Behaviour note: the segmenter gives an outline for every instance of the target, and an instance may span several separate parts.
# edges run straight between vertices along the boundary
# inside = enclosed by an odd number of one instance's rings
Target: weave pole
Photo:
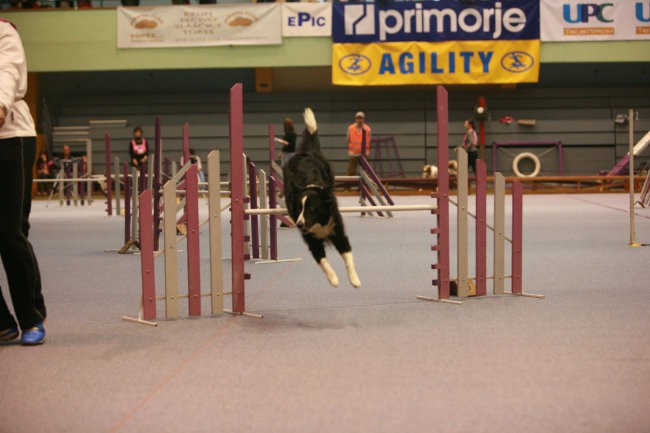
[[[129,176],[128,171],[128,164],[123,162],[123,177],[124,181],[125,201],[124,238],[124,246],[131,240],[131,204],[132,184],[132,180]]]
[[[154,265],[153,234],[152,230],[153,224],[152,206],[151,203],[152,198],[151,191],[145,190],[138,198],[141,207],[140,232],[143,236],[141,251],[141,285],[142,289],[141,294],[137,317],[122,316],[122,318],[128,321],[151,326],[157,326],[157,323],[150,320],[155,320],[156,316],[155,263]]]
[[[138,203],[139,199],[137,191],[138,177],[138,171],[135,167],[131,167],[132,173],[129,177],[129,167],[127,163],[123,163],[123,171],[125,198],[124,236],[124,243],[122,247],[117,250],[121,255],[139,248],[138,233]]]
[[[189,123],[184,123],[182,130],[182,153],[183,157],[182,158],[183,166],[190,162],[189,143]],[[177,220],[177,224],[186,224],[186,215],[184,212],[183,215]],[[181,189],[185,189],[184,182],[183,180],[180,184]]]
[[[522,251],[523,241],[522,236],[523,226],[523,211],[522,186],[518,181],[514,181],[512,187],[512,241],[511,252],[512,256],[511,261],[512,265],[511,272],[512,276],[511,285],[511,293],[520,295],[523,293],[522,282]]]
[[[223,301],[223,294],[222,243],[221,232],[222,228],[221,221],[221,201],[220,180],[221,176],[220,165],[220,151],[214,150],[208,154],[208,191],[209,213],[210,280],[211,288],[211,300],[212,314],[218,314],[224,312]]]
[[[172,181],[167,181],[163,188],[163,217],[164,251],[165,283],[165,296],[166,318],[176,318],[179,314],[178,300],[179,296],[177,243],[176,234],[176,217],[177,213],[176,196],[176,182]]]
[[[477,159],[476,162],[476,216],[475,239],[476,277],[476,296],[485,296],[487,293],[487,166],[483,160]]]
[[[498,172],[494,174],[494,211],[493,209],[494,227],[493,260],[493,294],[504,294],[505,292],[505,197],[505,179],[503,175]]]
[[[629,160],[628,164],[629,172],[629,218],[630,237],[629,246],[634,247],[645,247],[650,245],[650,244],[637,242],[636,237],[635,208],[638,203],[643,208],[647,207],[650,200],[650,170],[648,173],[640,192],[639,200],[635,202],[635,148],[639,148],[638,156],[650,139],[650,131],[635,145],[634,140],[635,118],[635,110],[631,108],[628,111],[628,148]]]
[[[114,157],[114,185],[115,207],[115,211],[117,216],[121,215],[121,204],[120,171],[120,163],[118,157]],[[110,182],[110,179],[107,179],[107,182]]]
[[[160,230],[161,216],[160,218],[162,193],[161,188],[161,165],[162,149],[161,126],[160,118],[158,115],[155,120],[155,143],[153,163],[153,207],[154,213],[153,218],[154,246],[154,250],[158,251],[160,246]]]
[[[269,208],[275,208],[277,204],[277,195],[276,197],[277,190],[275,172],[273,166],[275,163],[275,155],[274,138],[275,136],[273,123],[268,125],[269,145],[269,164],[268,187],[268,198]],[[271,260],[278,260],[277,239],[277,217],[271,214],[269,217],[269,228],[270,256]]]
[[[138,199],[140,192],[138,191],[139,179],[141,179],[142,171],[138,170],[137,168],[132,166],[131,169],[131,211],[130,215],[131,231],[131,237],[129,242],[138,242],[139,238],[138,222],[139,220],[139,212]]]
[[[198,193],[198,183],[197,166],[191,163],[185,175],[186,195],[186,202],[185,209],[187,228],[187,257],[188,279],[189,312],[190,316],[201,316],[201,310],[200,262],[199,237]]]
[[[79,196],[79,184],[78,182],[74,182],[73,184],[72,182],[72,190],[73,202],[74,206],[78,206]],[[79,178],[78,164],[75,160],[73,163],[72,161],[72,178],[76,178],[75,179]]]
[[[155,270],[154,265],[153,232],[152,198],[150,190],[144,190],[139,197],[140,215],[139,222],[140,242],[142,277],[142,300],[143,316],[144,320],[154,320],[156,316]]]
[[[277,216],[274,214],[270,214],[269,220],[270,234],[269,232],[270,242],[270,257],[272,261],[278,260],[277,235]],[[268,177],[269,201],[269,208],[273,209],[277,206],[276,187],[276,179],[274,174],[270,174]]]
[[[467,168],[468,164],[468,154],[461,148],[456,148],[458,165],[457,188],[457,277],[456,281],[457,285],[457,295],[461,298],[469,297],[469,279],[468,275],[469,271],[468,232],[468,172]]]
[[[265,260],[269,260],[269,227],[267,215],[263,215],[260,219],[260,247],[261,259]],[[260,208],[268,208],[268,200],[267,196],[268,186],[267,176],[264,170],[260,169],[259,178],[259,196]]]
[[[437,298],[418,296],[418,299],[457,303],[448,299],[450,295],[450,263],[449,250],[450,246],[449,235],[449,178],[448,163],[449,159],[448,142],[448,94],[444,86],[437,86],[436,106],[437,116],[437,147],[438,175],[438,189],[432,196],[436,201],[437,205],[436,216],[436,227],[430,231],[436,236],[436,245],[432,246],[432,250],[436,252],[436,262],[430,267],[437,271],[437,277],[432,284],[437,287]]]
[[[112,216],[112,194],[111,169],[111,142],[109,134],[105,134],[105,166],[106,188],[106,202],[107,206],[106,211],[108,216]]]
[[[439,167],[438,180],[438,191],[434,194],[437,205],[437,229],[435,233],[437,238],[436,251],[437,260],[435,265],[437,272],[437,279],[435,283],[438,289],[438,301],[446,301],[450,296],[450,263],[449,250],[450,246],[449,231],[449,176],[448,167],[449,155],[448,144],[449,140],[448,133],[448,93],[443,86],[436,86],[437,98],[436,102],[437,120],[437,158]]]
[[[257,174],[256,165],[249,159],[247,159],[248,180],[249,190],[249,206],[252,210],[258,208],[258,199]],[[256,216],[252,216],[250,222],[251,258],[256,259],[260,258],[259,249],[260,251],[259,240],[259,218]]]
[[[230,89],[230,106],[229,127],[230,135],[231,211],[231,240],[232,262],[232,312],[238,314],[245,313],[245,281],[249,276],[245,274],[244,261],[244,189],[242,180],[244,176],[243,149],[243,87],[241,83],[237,83]]]

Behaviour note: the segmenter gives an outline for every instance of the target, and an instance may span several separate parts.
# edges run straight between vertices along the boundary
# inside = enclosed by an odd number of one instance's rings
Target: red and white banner
[[[134,7],[118,7],[117,16],[118,48],[141,48],[240,45],[255,45],[282,44],[282,25],[281,4],[226,4],[217,5]]]
[[[565,1],[549,0],[542,0],[540,4],[541,14],[541,41],[591,41],[614,40],[650,40],[650,1],[620,0],[595,0],[581,1],[569,0]]]

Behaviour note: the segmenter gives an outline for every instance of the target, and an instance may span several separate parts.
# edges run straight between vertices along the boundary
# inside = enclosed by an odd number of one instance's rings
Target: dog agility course
[[[237,83],[230,91],[230,190],[231,290],[224,293],[221,244],[221,204],[219,151],[213,151],[207,156],[211,175],[208,183],[210,274],[210,292],[202,293],[200,282],[200,249],[199,245],[198,186],[195,166],[188,163],[164,185],[162,196],[164,249],[165,295],[160,297],[156,292],[155,277],[156,235],[158,228],[156,209],[160,207],[155,191],[145,190],[139,196],[139,223],[142,281],[142,299],[137,318],[123,317],[127,320],[153,325],[157,317],[157,301],[165,301],[166,318],[179,318],[178,299],[188,298],[189,316],[201,316],[201,298],[208,295],[211,300],[211,314],[224,312],[260,318],[264,316],[246,311],[246,280],[251,277],[245,270],[245,261],[251,257],[249,241],[260,237],[257,216],[285,215],[288,211],[258,200],[255,166],[245,158],[243,139],[243,88]],[[421,300],[455,303],[463,302],[451,298],[451,285],[456,286],[454,297],[487,296],[488,280],[492,280],[492,292],[497,295],[508,294],[543,298],[543,295],[527,294],[523,289],[523,191],[519,182],[512,182],[512,235],[505,235],[505,178],[499,172],[494,175],[494,226],[487,223],[487,169],[481,160],[477,165],[475,215],[468,211],[468,184],[467,155],[463,149],[457,149],[459,165],[457,200],[453,202],[449,194],[447,93],[443,86],[437,89],[439,188],[432,196],[436,204],[360,206],[339,207],[340,212],[351,213],[427,211],[435,216],[435,227],[430,230],[437,242],[432,247],[436,260],[430,267],[438,274],[432,281],[437,290],[436,296],[417,296]],[[177,247],[177,213],[182,207],[187,227],[187,294],[179,295]],[[456,242],[457,258],[456,277],[450,277],[450,251],[449,202],[457,206]],[[469,276],[468,217],[475,217],[475,276]],[[493,275],[487,276],[487,228],[493,232]],[[176,193],[180,182],[184,183],[184,206],[176,207]],[[511,245],[510,275],[506,275],[505,259],[506,241]],[[275,197],[274,175],[270,174],[268,197]],[[226,294],[232,296],[232,309],[224,309],[223,298]],[[259,257],[259,240],[253,243],[254,257]],[[505,292],[505,282],[509,278],[511,289]],[[259,190],[266,191],[267,185],[262,181]],[[276,223],[272,218],[269,225],[275,229]],[[160,148],[157,144],[156,154],[159,161]]]
[[[438,305],[416,299],[419,294],[437,298],[437,271],[431,269],[437,253],[430,250],[438,238],[430,233],[438,217],[427,210],[395,213],[395,218],[360,217],[357,212],[344,214],[363,287],[329,287],[317,265],[306,261],[259,265],[243,261],[251,280],[246,280],[245,311],[264,313],[263,321],[222,314],[210,316],[212,300],[203,295],[202,316],[186,317],[187,241],[178,242],[179,320],[157,320],[158,327],[136,326],[121,320],[123,314],[134,314],[142,298],[141,256],[103,253],[103,249],[122,241],[123,218],[107,217],[100,206],[84,206],[71,210],[34,201],[31,231],[49,296],[48,342],[36,351],[0,345],[7,367],[1,372],[3,405],[0,409],[3,430],[12,433],[27,431],[60,432],[224,431],[281,433],[311,431],[415,432],[502,431],[507,433],[562,431],[589,433],[646,431],[650,425],[646,360],[650,355],[647,285],[647,248],[628,247],[629,194],[599,194],[526,195],[523,210],[523,286],[547,295],[541,302],[513,296],[484,296],[472,298],[460,306]],[[278,229],[279,257],[305,257],[309,254],[296,229]],[[222,210],[223,292],[230,291],[230,213]],[[201,293],[210,292],[208,225],[200,227]],[[450,203],[450,274],[456,269],[456,207]],[[650,215],[646,208],[636,208],[638,240],[650,237]],[[436,205],[436,198],[396,196],[402,205]],[[156,287],[163,290],[163,256],[155,259]],[[199,224],[209,216],[206,199],[199,199]],[[41,390],[37,405],[24,405],[36,385]],[[355,206],[359,197],[341,196],[341,207]],[[511,210],[506,206],[506,236],[511,237]],[[164,300],[158,300],[158,318],[165,318]],[[475,236],[470,215],[468,241],[471,246]],[[469,196],[468,213],[476,214],[476,203]],[[490,217],[494,196],[487,195],[487,212]],[[220,211],[230,200],[222,194]],[[469,261],[468,277],[473,275],[473,260]],[[20,375],[12,365],[22,365]]]

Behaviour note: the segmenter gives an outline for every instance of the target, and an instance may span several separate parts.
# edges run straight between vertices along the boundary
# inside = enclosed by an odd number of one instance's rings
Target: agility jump
[[[232,253],[232,276],[233,312],[245,313],[245,280],[251,277],[244,270],[244,220],[246,215],[271,215],[286,214],[286,209],[247,209],[243,192],[243,136],[243,96],[241,84],[236,84],[230,91],[231,110],[230,117],[230,163],[232,187],[232,235],[231,239]],[[431,230],[437,237],[437,244],[431,248],[437,252],[437,262],[431,266],[438,272],[438,278],[433,281],[438,290],[437,297],[417,297],[423,300],[450,301],[449,252],[449,219],[448,130],[448,95],[443,86],[437,87],[438,118],[438,164],[444,168],[439,175],[439,191],[432,196],[437,199],[437,205],[357,207],[340,207],[340,212],[362,212],[370,210],[385,211],[415,211],[428,210],[437,216],[437,227]],[[496,182],[495,217],[495,226],[490,228],[495,232],[495,268],[493,290],[494,294],[510,294],[540,298],[544,296],[525,293],[522,286],[522,249],[523,189],[517,181],[513,182],[513,217],[511,238],[505,237],[505,178],[498,173]],[[459,176],[458,217],[459,221],[458,234],[458,275],[456,282],[458,289],[458,297],[467,297],[470,278],[468,274],[467,221],[469,214],[467,210],[467,174],[466,153],[459,149]],[[478,234],[476,253],[477,258],[476,296],[486,295],[486,233],[488,228],[486,214],[487,177],[485,164],[480,162],[481,174],[478,181],[476,224]],[[512,244],[511,276],[505,275],[505,240]],[[511,292],[504,292],[504,281],[511,278]]]
[[[164,299],[168,318],[178,317],[178,298],[189,298],[189,315],[200,315],[200,300],[202,296],[212,296],[212,314],[228,313],[258,317],[263,316],[246,311],[245,280],[250,279],[250,274],[245,272],[246,248],[245,220],[253,215],[267,215],[271,217],[287,213],[286,209],[274,208],[275,204],[269,199],[270,208],[250,208],[250,198],[245,196],[245,169],[243,147],[243,93],[241,84],[235,84],[230,91],[230,127],[231,217],[231,292],[224,292],[221,268],[221,222],[219,167],[219,151],[212,151],[208,158],[210,174],[208,183],[210,215],[210,270],[211,292],[202,293],[200,287],[198,231],[198,190],[195,167],[188,165],[173,179],[167,182],[163,202],[164,211],[166,296],[157,296],[155,288],[153,233],[154,226],[151,191],[144,191],[140,196],[141,217],[140,222],[142,277],[142,300],[138,318],[124,318],[142,323],[156,324],[148,321],[156,319],[156,301]],[[338,208],[341,212],[394,211],[428,211],[435,215],[437,224],[430,232],[436,236],[436,245],[432,246],[438,260],[431,267],[438,273],[432,284],[437,288],[437,296],[417,296],[422,300],[456,303],[462,302],[451,298],[450,288],[452,280],[456,285],[458,298],[469,297],[470,280],[476,285],[476,296],[485,296],[487,292],[487,279],[493,279],[493,294],[508,294],[541,298],[545,296],[525,293],[522,286],[522,229],[523,207],[521,183],[514,181],[512,187],[512,233],[510,237],[505,236],[505,178],[499,173],[495,174],[494,226],[487,225],[486,208],[487,179],[485,162],[477,161],[476,215],[468,211],[467,155],[463,149],[458,150],[459,169],[457,202],[453,203],[449,197],[447,91],[441,86],[437,87],[439,189],[431,197],[436,199],[436,204],[380,206],[376,207],[358,206]],[[179,295],[177,288],[177,272],[175,223],[177,210],[175,198],[176,182],[185,174],[187,199],[185,205],[188,228],[188,295]],[[450,276],[450,251],[449,206],[450,202],[458,207],[457,259],[457,276],[453,280]],[[468,270],[468,217],[476,217],[476,277],[470,277]],[[494,232],[494,275],[486,276],[486,238],[488,228]],[[505,241],[511,243],[511,275],[505,275]],[[223,309],[223,295],[232,295],[232,310]],[[511,292],[505,292],[505,279],[511,279]]]

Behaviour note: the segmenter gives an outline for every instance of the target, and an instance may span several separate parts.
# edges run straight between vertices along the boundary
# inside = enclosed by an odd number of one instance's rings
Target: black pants
[[[471,150],[473,151],[468,151],[468,166],[472,171],[475,175],[476,173],[476,161],[478,158],[478,151],[476,150]]]
[[[35,159],[36,143],[35,137],[0,139],[0,254],[7,278],[16,318],[21,329],[31,328],[46,318],[46,311],[41,289],[40,271],[32,247],[27,238],[29,231],[29,216],[31,209],[32,166]],[[0,291],[0,330],[16,326],[16,323]]]

